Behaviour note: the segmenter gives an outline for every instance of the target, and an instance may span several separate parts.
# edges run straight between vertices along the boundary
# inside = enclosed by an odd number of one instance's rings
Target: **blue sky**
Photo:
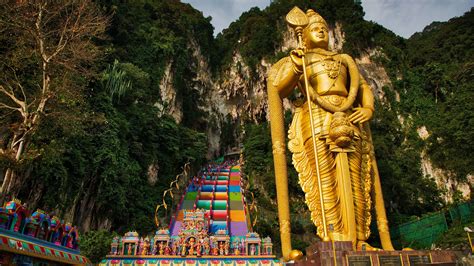
[[[413,33],[422,31],[424,27],[435,21],[446,21],[453,17],[460,16],[474,7],[474,0],[362,0],[362,5],[366,14],[364,19],[374,21],[393,31],[397,34],[406,38],[410,37]],[[221,31],[238,18],[242,12],[249,10],[252,7],[257,6],[262,9],[270,4],[271,0],[182,0],[182,2],[189,3],[197,9],[202,11],[205,16],[211,16],[215,31],[215,35]]]

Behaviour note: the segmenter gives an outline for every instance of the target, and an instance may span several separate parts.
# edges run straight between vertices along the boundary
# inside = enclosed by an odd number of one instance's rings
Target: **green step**
[[[197,192],[187,192],[184,198],[184,200],[195,200],[197,196]]]
[[[227,202],[225,201],[214,201],[213,204],[213,209],[216,210],[226,210]]]
[[[197,207],[198,208],[203,209],[210,210],[211,205],[211,201],[209,200],[198,200]]]
[[[241,192],[230,192],[229,195],[229,197],[231,201],[235,201],[242,200],[242,196]]]

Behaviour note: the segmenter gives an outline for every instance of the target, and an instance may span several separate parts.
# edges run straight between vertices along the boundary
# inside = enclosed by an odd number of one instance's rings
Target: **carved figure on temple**
[[[208,240],[206,241],[205,239],[204,244],[204,253],[205,255],[209,255],[210,254],[211,248]]]
[[[240,250],[240,242],[236,241],[235,243],[234,241],[234,255],[240,255],[241,251]]]
[[[219,249],[217,247],[213,247],[212,250],[211,254],[215,256],[219,255]]]
[[[202,240],[198,240],[196,244],[196,256],[198,256],[198,257],[202,255]]]
[[[140,238],[139,240],[137,253],[135,254],[141,254],[143,249],[143,245],[144,243],[143,238]]]
[[[184,238],[181,238],[180,245],[180,252],[181,256],[185,256],[186,255],[187,247],[186,243],[185,242]]]
[[[164,255],[170,255],[171,254],[171,250],[169,246],[167,244],[164,249]]]
[[[149,250],[150,246],[150,241],[147,239],[146,238],[143,244],[143,248],[141,254],[142,255],[148,255]]]
[[[174,241],[172,245],[172,255],[176,255],[179,254],[180,250],[179,249],[179,243],[178,241]]]
[[[250,255],[256,255],[256,249],[255,244],[251,244],[250,247]]]
[[[202,222],[198,222],[197,224],[197,228],[198,232],[201,232],[203,228],[203,223]]]
[[[223,242],[219,242],[218,244],[219,250],[219,255],[224,255],[225,250],[224,249],[224,244]]]
[[[128,244],[127,253],[127,255],[133,255],[132,248],[132,244]]]
[[[224,253],[226,256],[229,255],[229,243],[227,242],[225,242],[224,247]]]
[[[299,183],[305,193],[306,202],[311,213],[311,219],[316,226],[318,236],[325,241],[352,241],[355,248],[364,245],[370,234],[372,200],[375,201],[378,225],[383,247],[388,250],[393,250],[390,240],[377,169],[368,124],[374,112],[374,101],[371,89],[360,73],[355,62],[351,56],[329,50],[329,25],[315,10],[310,9],[305,13],[296,7],[287,16],[287,21],[297,32],[299,46],[286,57],[277,62],[271,69],[267,79],[272,138],[283,256],[287,258],[291,249],[288,193],[282,99],[289,96],[297,86],[304,97],[305,101],[295,102],[296,108],[288,134],[289,140],[288,147],[292,154],[293,164],[299,174]],[[327,227],[330,223],[334,230],[329,234]],[[372,189],[375,189],[375,199],[371,198]]]
[[[195,223],[194,221],[189,221],[188,224],[188,229],[191,230],[195,229],[196,228]]]
[[[159,255],[163,255],[164,253],[164,247],[163,242],[160,241],[158,245],[158,253]]]
[[[152,254],[153,255],[157,255],[159,249],[158,248],[158,243],[155,243],[153,247],[151,255]]]
[[[188,244],[188,254],[190,255],[194,255],[195,249],[195,238],[191,237],[188,241],[189,241]]]

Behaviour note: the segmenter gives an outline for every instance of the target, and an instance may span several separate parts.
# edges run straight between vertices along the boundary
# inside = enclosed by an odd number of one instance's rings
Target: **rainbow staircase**
[[[246,212],[246,205],[242,185],[240,165],[229,161],[219,165],[213,164],[209,165],[190,181],[181,198],[168,229],[160,229],[156,231],[154,236],[139,237],[137,232],[128,232],[122,237],[117,237],[112,241],[110,255],[99,264],[103,266],[117,266],[132,265],[153,266],[157,265],[176,266],[255,266],[259,265],[272,266],[281,265],[280,261],[273,255],[271,238],[267,237],[262,239],[257,233],[252,231],[249,225],[249,218]]]
[[[200,209],[205,210],[206,216],[209,220],[211,234],[215,233],[219,230],[226,230],[233,242],[235,239],[244,237],[250,232],[245,210],[245,201],[242,193],[240,165],[225,165],[209,167],[200,173],[200,175],[191,181],[182,197],[177,211],[177,215],[170,224],[170,228],[171,236],[177,236],[181,228],[185,210],[193,210]]]

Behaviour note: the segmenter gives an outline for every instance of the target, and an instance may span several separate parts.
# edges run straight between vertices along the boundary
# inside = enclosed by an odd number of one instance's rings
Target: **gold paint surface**
[[[305,96],[305,104],[296,107],[288,133],[289,140],[288,147],[292,154],[292,162],[298,173],[299,183],[305,194],[306,203],[311,213],[311,219],[317,228],[317,234],[322,239],[337,241],[352,241],[355,249],[363,245],[370,235],[371,211],[373,205],[376,211],[376,218],[383,248],[387,250],[393,250],[390,238],[381,188],[370,130],[368,123],[374,112],[374,101],[371,88],[360,74],[357,66],[352,57],[346,54],[340,54],[328,50],[328,27],[323,18],[311,9],[306,12],[307,19],[302,17],[302,13],[294,8],[287,16],[287,22],[295,29],[299,43],[298,48],[272,66],[268,74],[267,84],[278,206],[283,257],[288,259],[291,251],[291,240],[288,195],[288,179],[285,154],[285,133],[282,102],[297,87]]]

